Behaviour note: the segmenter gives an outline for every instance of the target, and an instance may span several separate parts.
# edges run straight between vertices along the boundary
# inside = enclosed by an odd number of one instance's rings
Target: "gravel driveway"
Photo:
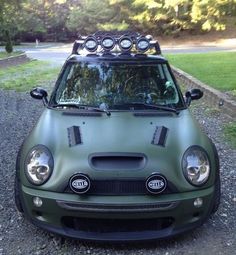
[[[222,202],[219,211],[213,216],[201,227],[189,233],[168,240],[149,243],[119,245],[87,243],[63,238],[46,232],[35,227],[26,221],[16,210],[13,198],[13,185],[16,154],[19,147],[23,140],[32,128],[43,109],[42,103],[30,98],[29,94],[4,91],[0,91],[0,104],[1,108],[0,119],[0,255],[8,255],[22,254],[26,255],[35,254],[51,255],[58,254],[108,254],[112,255],[119,254],[162,254],[166,255],[177,254],[203,254],[235,254],[236,248],[236,188],[235,184],[236,178],[236,150],[231,149],[222,136],[222,124],[231,120],[225,115],[210,111],[205,111],[207,106],[200,101],[192,107],[192,111],[205,131],[215,142],[220,156],[221,166],[222,192]]]

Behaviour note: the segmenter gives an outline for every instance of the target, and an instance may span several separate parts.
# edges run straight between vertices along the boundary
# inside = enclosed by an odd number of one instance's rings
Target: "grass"
[[[15,51],[11,53],[10,54],[6,52],[0,52],[0,59],[8,58],[9,57],[18,55],[24,53],[21,51]]]
[[[224,128],[224,134],[226,138],[233,147],[236,148],[236,122],[234,121],[235,122],[231,122],[225,125]]]
[[[51,81],[56,79],[60,69],[60,67],[56,67],[52,64],[48,62],[42,61],[37,61],[36,60],[20,65],[12,67],[0,69],[0,89],[10,89],[21,92],[24,91],[28,91],[36,86],[40,86],[50,90],[51,84],[50,86]]]
[[[236,57],[236,52],[216,52],[212,53],[206,53],[184,54],[167,54],[166,56],[170,63],[178,68],[179,68],[193,76],[212,87],[219,90],[224,92],[227,91],[231,91],[233,94],[236,93],[236,73],[235,69]]]

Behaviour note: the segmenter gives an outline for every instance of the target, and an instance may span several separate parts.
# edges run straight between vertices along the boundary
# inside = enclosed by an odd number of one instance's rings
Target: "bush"
[[[5,33],[6,37],[6,42],[5,49],[7,53],[12,53],[13,49],[12,42],[10,36],[9,31],[6,31],[6,35]]]

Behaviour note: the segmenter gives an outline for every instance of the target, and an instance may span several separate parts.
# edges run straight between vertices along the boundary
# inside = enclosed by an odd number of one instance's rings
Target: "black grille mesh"
[[[150,194],[146,189],[145,184],[145,180],[91,180],[91,187],[89,191],[85,194],[98,195],[143,195]],[[172,183],[168,182],[167,188],[160,194],[158,195],[165,194],[177,193],[178,191],[174,185]],[[73,191],[69,188],[69,184],[65,189],[64,192],[67,193],[73,193]]]

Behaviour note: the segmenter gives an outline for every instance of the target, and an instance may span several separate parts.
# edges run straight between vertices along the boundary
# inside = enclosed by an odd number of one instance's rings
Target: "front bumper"
[[[21,185],[21,194],[24,212],[34,224],[49,231],[73,238],[100,241],[122,241],[149,240],[169,237],[189,230],[201,225],[208,217],[211,211],[212,207],[214,192],[214,186],[203,190],[174,194],[169,194],[158,196],[147,195],[139,196],[90,196],[82,195],[57,193],[32,189]],[[33,203],[33,197],[40,197],[44,204],[38,208]],[[203,204],[200,208],[194,207],[194,200],[199,197],[203,198]]]

